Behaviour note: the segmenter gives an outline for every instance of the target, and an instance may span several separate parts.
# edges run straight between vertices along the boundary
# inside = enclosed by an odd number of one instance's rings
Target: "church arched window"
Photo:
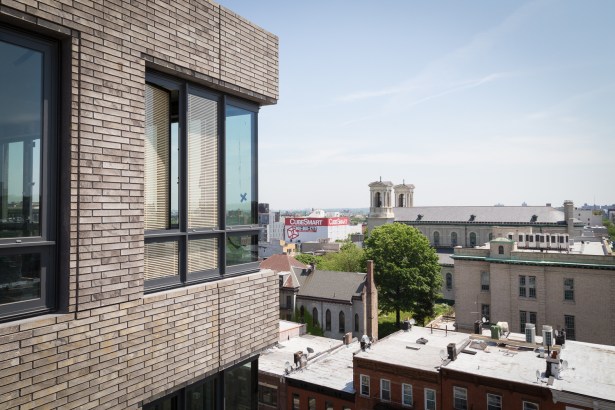
[[[438,231],[437,231],[433,233],[433,242],[435,247],[441,246],[440,245],[440,235]]]
[[[453,277],[452,279],[452,275],[449,271],[449,273],[446,273],[446,288],[447,290],[451,290],[452,288],[452,283]]]
[[[376,192],[375,195],[374,206],[378,208],[382,207],[382,201],[381,194],[380,192]]]
[[[403,207],[405,206],[404,202],[404,194],[399,194],[398,199],[398,207]]]
[[[470,234],[470,246],[474,247],[475,245],[476,247],[477,240],[476,233],[472,232]]]
[[[312,312],[313,320],[313,326],[317,326],[318,324],[318,313],[317,308],[314,307]]]
[[[343,311],[340,311],[339,316],[339,332],[341,333],[345,333],[345,316]]]
[[[457,234],[456,232],[452,232],[451,235],[451,246],[457,246],[458,239]]]
[[[329,309],[327,309],[326,312],[326,316],[325,329],[326,331],[330,331],[331,329],[331,313]]]
[[[498,245],[498,254],[503,255],[504,253],[504,247],[500,245],[499,247]]]

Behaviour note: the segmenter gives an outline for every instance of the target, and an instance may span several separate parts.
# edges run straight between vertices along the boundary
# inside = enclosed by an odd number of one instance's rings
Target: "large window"
[[[258,397],[259,405],[271,406],[272,407],[277,407],[277,387],[258,383]]]
[[[327,331],[331,331],[331,313],[329,309],[326,310],[325,319],[325,330]]]
[[[339,332],[341,333],[345,333],[345,316],[343,311],[340,311],[339,314]]]
[[[565,315],[564,318],[565,325],[564,329],[566,333],[566,338],[570,340],[576,340],[575,327],[575,316],[569,315]]]
[[[522,409],[525,410],[539,410],[539,408],[538,404],[531,402],[523,401],[523,405]]]
[[[468,406],[467,399],[467,390],[466,388],[458,387],[453,387],[454,403],[454,409],[457,410],[467,410]]]
[[[391,399],[391,387],[390,380],[382,379],[380,381],[380,399],[384,401],[390,401]]]
[[[413,396],[412,385],[403,383],[402,386],[402,405],[407,406],[412,406],[413,404]]]
[[[568,279],[564,279],[564,300],[570,301],[574,301],[574,279],[570,278],[566,278]]]
[[[529,276],[519,275],[519,296],[522,297],[536,298],[536,276]]]
[[[52,310],[55,306],[56,261],[57,187],[57,158],[58,135],[57,128],[58,106],[58,47],[55,42],[18,32],[0,25],[0,148],[0,320]]]
[[[490,289],[490,275],[488,271],[482,271],[481,274],[481,291],[489,291]]]
[[[520,317],[520,331],[521,333],[525,333],[525,327],[527,323],[536,324],[537,322],[537,312],[519,311]]]
[[[427,387],[424,391],[425,407],[424,405],[425,410],[436,410],[436,391],[432,389],[427,389]]]
[[[362,396],[366,396],[369,397],[370,393],[370,377],[367,375],[360,375],[360,382],[361,388],[360,393]]]
[[[487,410],[501,410],[502,408],[502,396],[493,394],[487,394]]]
[[[185,82],[154,73],[148,73],[145,88],[145,178],[144,182],[145,212],[145,278],[147,290],[175,286],[196,281],[214,279],[223,275],[243,273],[258,270],[258,227],[256,217],[256,157],[256,117],[257,107]]]

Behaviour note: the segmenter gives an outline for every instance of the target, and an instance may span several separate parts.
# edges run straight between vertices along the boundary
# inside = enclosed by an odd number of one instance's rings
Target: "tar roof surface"
[[[287,378],[299,380],[327,387],[332,389],[351,393],[355,392],[353,384],[353,354],[360,350],[360,344],[356,341],[348,345],[343,345],[332,352],[318,357],[312,361],[308,361],[308,365],[303,369],[292,372]]]
[[[436,372],[443,362],[441,354],[443,349],[445,351],[449,343],[455,343],[458,350],[468,338],[468,334],[446,331],[434,328],[432,333],[431,329],[414,326],[409,332],[399,331],[392,334],[372,345],[371,348],[356,355],[358,358],[362,358],[370,360],[429,371]],[[422,344],[416,343],[419,338],[427,339],[427,344]]]
[[[294,352],[301,351],[307,355],[307,346],[315,351],[308,355],[308,363],[312,362],[312,358],[322,354],[327,351],[343,345],[342,341],[334,339],[308,335],[294,337],[287,341],[281,342],[275,346],[264,351],[259,357],[259,371],[280,376],[285,374],[285,364],[287,361],[292,364],[294,363]]]

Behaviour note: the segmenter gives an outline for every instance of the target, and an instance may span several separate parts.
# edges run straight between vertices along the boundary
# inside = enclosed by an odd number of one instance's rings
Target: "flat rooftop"
[[[397,365],[419,369],[436,373],[443,362],[443,355],[449,343],[455,343],[457,350],[461,350],[462,345],[470,339],[468,334],[442,330],[437,328],[433,329],[413,326],[408,332],[401,330],[382,339],[363,352],[358,353],[356,357],[384,363],[393,363]],[[428,341],[424,344],[416,342],[421,338]]]
[[[348,345],[343,345],[328,353],[316,357],[312,360],[308,360],[307,366],[302,369],[296,370],[287,375],[287,379],[293,379],[306,382],[336,390],[354,394],[355,392],[353,381],[353,357],[356,352],[360,350],[360,345],[358,341],[355,341]]]
[[[308,359],[308,365],[312,362],[313,358],[343,345],[341,340],[309,335],[303,335],[294,337],[286,341],[280,342],[273,347],[266,350],[259,355],[259,371],[275,375],[281,376],[285,374],[285,363],[288,361],[292,366],[294,363],[294,353],[300,351],[307,355]],[[309,354],[307,350],[308,346],[315,351]]]

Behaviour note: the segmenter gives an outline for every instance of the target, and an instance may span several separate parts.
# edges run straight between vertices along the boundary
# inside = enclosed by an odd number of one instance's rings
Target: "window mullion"
[[[178,175],[179,177],[179,230],[183,233],[180,240],[180,278],[182,283],[187,282],[188,258],[188,238],[187,234],[188,228],[188,202],[187,198],[188,164],[187,130],[188,90],[188,85],[183,83],[180,88],[178,121],[179,169]]]
[[[218,198],[219,202],[218,211],[219,225],[221,230],[225,231],[222,240],[218,243],[219,253],[220,275],[226,275],[226,245],[227,241],[226,224],[226,137],[226,119],[227,96],[223,96],[221,102],[221,106],[218,111],[219,115],[218,117],[219,131],[218,138],[219,145],[218,156],[219,196]]]

